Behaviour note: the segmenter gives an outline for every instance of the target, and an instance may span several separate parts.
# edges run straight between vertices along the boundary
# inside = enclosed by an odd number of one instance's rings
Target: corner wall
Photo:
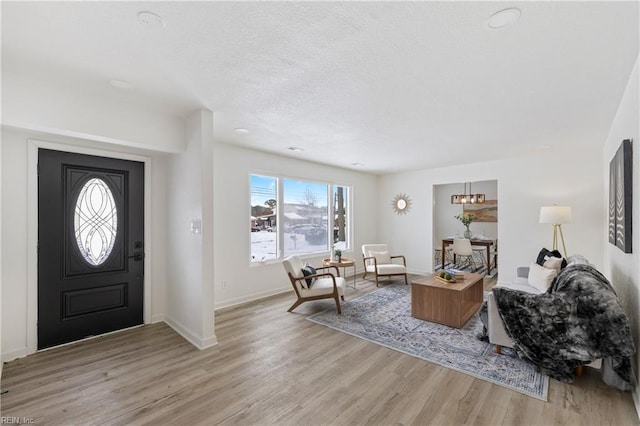
[[[168,218],[168,264],[167,303],[165,321],[173,328],[196,347],[203,349],[217,344],[214,328],[213,259],[213,171],[213,115],[211,111],[198,110],[187,119],[187,147],[184,153],[172,155],[169,159]],[[199,221],[201,225],[200,231],[193,232],[191,225]]]
[[[639,60],[637,60],[624,93],[617,113],[613,122],[602,152],[602,162],[603,172],[601,177],[605,196],[601,207],[603,211],[608,211],[609,184],[609,164],[621,143],[625,139],[632,139],[632,150],[633,154],[632,169],[633,194],[632,199],[632,253],[626,254],[608,242],[608,218],[604,215],[600,239],[604,248],[604,265],[603,272],[606,277],[610,279],[631,321],[633,337],[636,345],[636,356],[634,367],[637,377],[640,363],[640,255],[640,211],[638,201],[640,197],[640,141]],[[640,416],[640,383],[633,393],[636,410]]]
[[[379,193],[380,225],[378,229],[380,240],[390,243],[397,252],[406,255],[408,267],[412,272],[425,273],[432,271],[433,265],[433,206],[434,200],[433,185],[461,182],[497,180],[499,259],[498,282],[510,282],[515,278],[516,267],[530,265],[542,247],[550,247],[552,242],[552,226],[538,223],[540,206],[556,204],[572,206],[574,223],[563,226],[564,235],[569,254],[581,253],[598,267],[602,267],[603,251],[601,242],[603,211],[602,163],[601,152],[597,149],[586,149],[579,151],[554,149],[542,150],[538,155],[523,158],[416,171],[387,175],[380,178]],[[412,210],[406,215],[397,217],[387,203],[399,192],[407,193],[414,202]]]
[[[72,137],[80,138],[117,145],[167,152],[182,152],[184,148],[184,125],[182,119],[163,112],[137,106],[129,100],[123,98],[118,102],[103,98],[99,99],[91,93],[87,93],[66,87],[58,87],[44,81],[26,78],[9,72],[2,72],[2,125]]]
[[[377,194],[377,176],[369,174],[305,161],[304,155],[300,155],[300,159],[270,154],[216,142],[214,149],[214,190],[215,194],[214,217],[215,234],[214,247],[216,309],[234,305],[270,295],[293,290],[280,261],[256,265],[251,265],[250,232],[249,220],[250,214],[250,186],[249,175],[253,173],[282,176],[351,186],[353,190],[353,247],[345,252],[345,256],[355,258],[358,270],[362,270],[361,244],[378,242],[376,229],[379,210],[390,205],[385,199],[381,208]],[[323,257],[329,257],[328,252],[315,256],[303,256],[306,261],[318,265]],[[222,287],[223,280],[227,283],[227,288]],[[352,268],[348,268],[347,273],[352,274]]]

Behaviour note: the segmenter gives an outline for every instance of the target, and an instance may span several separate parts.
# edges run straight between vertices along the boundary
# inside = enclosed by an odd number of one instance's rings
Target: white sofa
[[[496,302],[492,291],[488,297],[487,304],[488,314],[487,325],[489,342],[496,345],[496,352],[500,353],[501,346],[509,347],[513,347],[514,343],[512,339],[507,334],[497,308]],[[514,281],[508,284],[498,284],[498,287],[507,287],[511,289],[524,291],[529,293],[538,294],[543,293],[538,289],[528,284],[529,267],[517,267],[517,275]]]
[[[487,309],[488,313],[487,324],[487,331],[489,342],[496,345],[496,352],[500,353],[502,346],[512,348],[514,344],[513,340],[509,337],[506,331],[502,320],[498,311],[496,302],[492,291],[487,298]],[[512,283],[496,285],[499,287],[506,287],[511,289],[518,290],[534,294],[542,294],[541,290],[529,284],[528,278],[530,269],[529,267],[517,267],[517,275],[515,279]],[[603,360],[599,359],[585,365],[598,369],[600,368]],[[581,375],[582,371],[580,366],[576,371],[576,375]]]

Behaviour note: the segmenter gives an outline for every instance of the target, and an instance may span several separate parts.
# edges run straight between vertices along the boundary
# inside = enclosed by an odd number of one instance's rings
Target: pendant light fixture
[[[464,183],[463,194],[455,194],[451,195],[451,204],[481,204],[485,203],[485,194],[479,194],[481,193],[473,194],[471,192],[471,183],[469,183],[469,192],[467,195],[466,187],[468,183]]]

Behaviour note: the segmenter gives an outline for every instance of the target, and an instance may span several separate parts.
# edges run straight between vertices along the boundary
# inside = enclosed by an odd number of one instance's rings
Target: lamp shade
[[[543,206],[540,210],[540,216],[539,221],[540,223],[555,224],[564,224],[572,222],[572,214],[571,207],[567,206]]]

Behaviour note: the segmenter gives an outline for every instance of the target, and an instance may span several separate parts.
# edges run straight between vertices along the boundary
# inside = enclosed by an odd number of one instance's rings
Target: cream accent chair
[[[362,247],[363,259],[365,270],[363,280],[369,274],[374,274],[375,278],[376,286],[379,286],[378,277],[383,276],[389,277],[392,276],[404,276],[405,284],[408,284],[406,266],[406,260],[404,256],[400,255],[390,256],[387,244],[364,244]],[[393,263],[393,259],[401,259],[402,264],[397,263]]]
[[[454,258],[456,263],[460,261],[455,258],[464,258],[469,265],[475,265],[472,246],[470,240],[465,238],[454,238],[453,243],[453,248]]]
[[[297,255],[293,255],[283,259],[283,264],[298,300],[287,310],[290,312],[302,303],[308,301],[323,299],[334,299],[336,304],[337,313],[341,314],[340,298],[344,301],[344,290],[346,283],[344,278],[340,276],[339,269],[334,266],[319,267],[315,268],[317,273],[313,275],[304,276],[302,269],[305,265]],[[306,286],[306,279],[312,279],[315,278],[315,281],[310,289]],[[321,272],[319,271],[335,269],[336,273],[335,275],[330,272]]]

